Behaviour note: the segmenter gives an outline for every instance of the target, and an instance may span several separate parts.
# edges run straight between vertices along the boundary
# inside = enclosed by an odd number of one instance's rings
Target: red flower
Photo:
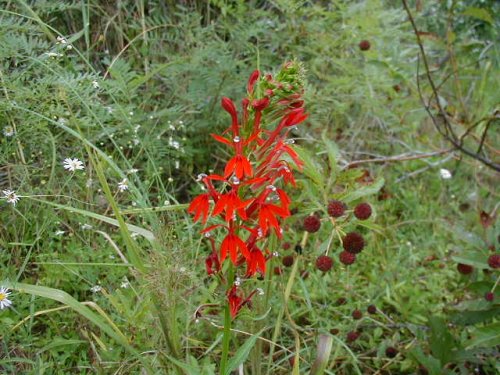
[[[205,263],[206,270],[208,275],[211,275],[215,273],[220,271],[221,269],[220,263],[217,254],[213,252],[206,258]]]
[[[288,217],[290,215],[289,211],[285,208],[278,206],[270,204],[261,204],[260,209],[258,214],[259,218],[259,225],[262,230],[264,236],[267,234],[269,227],[273,227],[278,237],[280,238],[282,237],[281,230],[277,216],[284,218]]]
[[[212,215],[216,216],[225,211],[225,221],[230,222],[233,218],[235,210],[243,220],[246,220],[247,218],[244,208],[249,204],[251,200],[241,201],[237,195],[235,189],[232,189],[229,193],[221,195],[219,199],[215,205]]]
[[[195,223],[202,215],[202,221],[205,225],[208,215],[209,207],[209,203],[210,193],[205,193],[195,197],[187,209],[188,213],[194,214],[194,219]]]
[[[248,93],[252,94],[254,89],[254,86],[260,75],[260,71],[258,70],[254,70],[256,71],[253,71],[249,78],[247,86],[247,89]]]
[[[246,157],[242,155],[237,155],[230,159],[225,168],[224,175],[226,178],[234,172],[234,173],[238,179],[242,179],[245,176],[250,177],[254,174],[250,163]]]
[[[235,136],[238,135],[238,126],[237,111],[235,106],[232,100],[224,96],[221,100],[221,104],[224,110],[225,110],[231,115],[232,121],[232,126],[233,132]]]
[[[247,277],[251,277],[257,272],[261,273],[262,275],[265,274],[266,266],[266,260],[261,250],[256,247],[253,247],[249,254],[249,257],[247,261],[247,274],[246,272]]]
[[[227,295],[228,299],[231,317],[234,319],[238,313],[239,311],[243,306],[245,302],[238,292],[237,286],[233,286],[229,291]]]
[[[221,247],[221,262],[225,262],[224,261],[226,257],[229,252],[231,260],[234,265],[237,265],[238,250],[247,260],[250,256],[247,246],[243,240],[235,234],[232,228],[229,233],[222,242]]]

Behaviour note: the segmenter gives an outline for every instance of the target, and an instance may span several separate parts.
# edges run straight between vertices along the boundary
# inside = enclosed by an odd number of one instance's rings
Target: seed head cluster
[[[316,261],[316,268],[323,272],[327,272],[328,271],[332,268],[333,264],[333,261],[331,257],[324,255],[322,255],[318,257]]]
[[[330,201],[327,207],[327,211],[330,216],[334,218],[338,218],[344,215],[344,214],[346,210],[346,205],[342,202],[337,200],[333,200],[331,201]]]
[[[496,269],[500,268],[500,254],[492,254],[494,255],[490,255],[488,259],[488,264],[491,268]]]
[[[458,272],[464,275],[468,275],[472,273],[474,269],[472,266],[460,263],[459,264],[458,262],[457,267]]]
[[[345,250],[345,251],[349,252],[353,254],[357,254],[361,252],[365,246],[365,242],[363,236],[356,232],[349,232],[343,239],[343,246]]]

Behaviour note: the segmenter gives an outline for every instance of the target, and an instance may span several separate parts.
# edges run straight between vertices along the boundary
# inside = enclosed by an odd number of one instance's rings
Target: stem
[[[228,360],[229,350],[231,335],[231,320],[229,302],[227,302],[226,305],[224,317],[224,327],[222,345],[222,355],[220,367],[220,374],[223,375],[226,373],[226,369]]]
[[[231,326],[232,320],[230,312],[229,300],[226,303],[224,318],[224,327],[222,345],[222,355],[220,367],[220,374],[223,375],[226,373],[227,364],[228,360],[230,343],[231,337]],[[228,290],[232,287],[234,280],[234,269],[233,264],[229,261],[228,274]]]

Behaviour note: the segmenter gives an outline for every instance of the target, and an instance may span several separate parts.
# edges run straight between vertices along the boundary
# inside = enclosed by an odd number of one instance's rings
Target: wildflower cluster
[[[239,116],[235,105],[231,99],[224,97],[221,104],[223,108],[231,117],[231,126],[220,135],[212,134],[213,138],[230,149],[232,156],[226,164],[223,174],[199,175],[197,180],[203,183],[207,191],[194,198],[188,209],[196,221],[200,219],[205,224],[209,218],[215,223],[201,231],[210,243],[211,251],[205,262],[208,275],[221,274],[223,264],[228,257],[233,265],[228,268],[236,267],[236,283],[230,273],[228,278],[227,297],[233,319],[242,307],[249,303],[256,290],[245,296],[240,279],[266,273],[266,261],[272,256],[271,250],[266,248],[269,236],[273,235],[281,240],[283,233],[281,221],[290,215],[289,207],[291,200],[283,188],[279,187],[287,184],[295,186],[295,180],[292,171],[293,166],[301,169],[302,163],[291,145],[293,140],[289,139],[290,131],[307,118],[301,97],[303,82],[301,65],[295,62],[289,62],[283,66],[279,73],[274,77],[270,74],[263,75],[257,70],[252,73],[247,84],[248,96],[242,100],[242,112]],[[223,230],[223,238],[219,246],[211,234],[216,230]],[[240,275],[237,268],[246,265],[246,273]]]

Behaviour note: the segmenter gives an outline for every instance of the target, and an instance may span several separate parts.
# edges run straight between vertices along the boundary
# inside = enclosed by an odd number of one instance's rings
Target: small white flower
[[[452,177],[452,175],[450,171],[446,169],[442,168],[439,172],[442,179],[451,179]]]
[[[93,88],[95,89],[99,89],[100,87],[98,81],[94,80],[93,79],[92,84]]]
[[[121,284],[120,287],[124,289],[128,288],[130,285],[129,281],[125,279],[124,279]]]
[[[93,179],[89,178],[90,179],[87,179],[85,186],[88,188],[92,187],[93,183]]]
[[[49,52],[44,53],[49,57],[55,58],[64,56],[61,53]]]
[[[241,279],[238,277],[237,276],[234,282],[235,287],[236,286],[240,286],[241,284]]]
[[[56,236],[61,236],[65,234],[65,231],[61,230],[57,230],[55,233]]]
[[[168,177],[167,181],[169,182],[173,182],[175,180],[171,177]]]
[[[10,203],[15,206],[17,202],[18,202],[20,198],[19,197],[14,191],[10,190],[3,190],[2,192],[4,196],[3,198],[6,199],[7,202]]]
[[[66,158],[63,162],[63,164],[64,168],[72,172],[76,171],[77,170],[83,170],[84,168],[83,162],[76,158],[72,159],[70,158]]]
[[[7,126],[3,128],[3,132],[4,136],[8,137],[12,137],[15,133],[15,131],[13,127],[11,126]]]
[[[278,251],[274,251],[272,254],[274,257],[278,257],[279,255]]]
[[[128,179],[124,178],[121,182],[118,183],[118,190],[121,192],[123,192],[129,189],[128,183]]]
[[[264,295],[264,290],[262,288],[258,288],[256,289],[259,296]]]
[[[9,289],[2,286],[1,288],[0,286],[0,310],[4,309],[12,305],[12,303],[8,298],[11,293],[10,294]]]
[[[101,291],[102,289],[103,288],[99,285],[96,285],[90,288],[90,289],[92,293],[96,293]]]
[[[80,228],[83,230],[88,230],[92,229],[92,225],[86,224],[82,224]]]
[[[140,169],[133,168],[129,170],[126,172],[129,174],[136,174],[139,170]]]

